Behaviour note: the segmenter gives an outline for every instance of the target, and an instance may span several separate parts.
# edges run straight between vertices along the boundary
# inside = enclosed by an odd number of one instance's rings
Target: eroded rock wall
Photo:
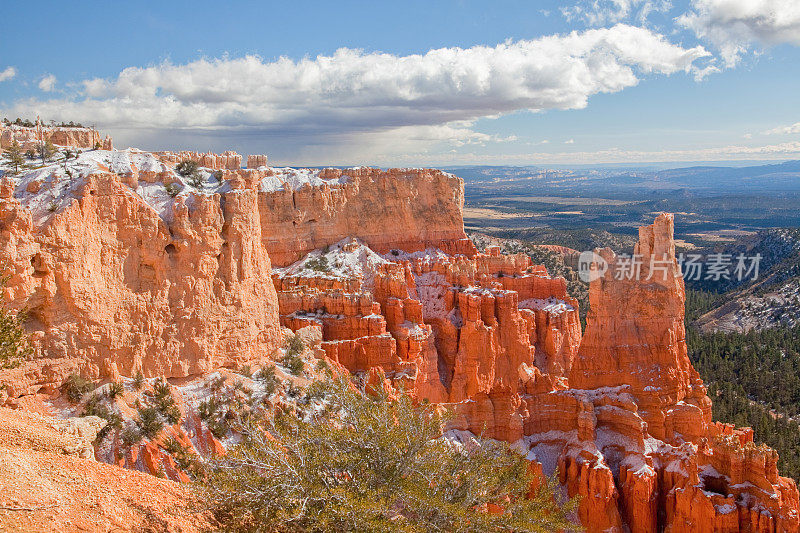
[[[324,169],[319,175],[325,180],[347,175],[346,181],[342,185],[314,187],[305,186],[295,190],[289,187],[277,191],[262,193],[259,200],[264,243],[276,267],[291,264],[313,250],[333,244],[346,237],[357,237],[378,253],[385,253],[393,249],[415,251],[437,246],[447,252],[474,255],[475,248],[464,233],[462,213],[464,199],[463,180],[438,170],[422,169],[391,169],[386,171],[363,167],[355,169]]]
[[[42,127],[42,140],[49,141],[58,146],[77,148],[91,149],[98,146],[105,150],[113,149],[113,143],[111,138],[107,136],[103,139],[97,130],[79,127]],[[39,136],[35,127],[30,128],[11,125],[0,124],[0,153],[15,142],[19,143],[24,150],[35,149],[39,140]]]
[[[0,208],[0,251],[11,267],[12,276],[3,291],[14,307],[28,310],[29,325],[39,356],[48,359],[77,359],[83,375],[98,377],[113,364],[127,377],[140,370],[146,375],[184,376],[206,372],[220,366],[231,366],[268,359],[280,343],[276,293],[270,280],[271,264],[261,239],[257,191],[237,190],[222,194],[176,197],[170,217],[163,218],[115,174],[97,172],[77,182],[72,195],[53,210],[30,210],[13,196],[13,183],[4,180]]]

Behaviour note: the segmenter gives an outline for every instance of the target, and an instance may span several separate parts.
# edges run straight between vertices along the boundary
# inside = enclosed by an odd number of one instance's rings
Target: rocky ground
[[[192,532],[205,530],[213,525],[209,515],[200,511],[200,505],[187,486],[147,474],[81,457],[81,450],[92,449],[93,430],[84,428],[84,435],[77,426],[82,422],[70,424],[62,420],[23,411],[0,408],[0,486],[2,490],[0,505],[0,530],[9,532],[146,531]]]

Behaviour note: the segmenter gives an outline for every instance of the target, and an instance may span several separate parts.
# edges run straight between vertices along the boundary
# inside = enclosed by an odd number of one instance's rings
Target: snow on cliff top
[[[61,154],[56,155],[55,161],[12,177],[15,181],[15,195],[25,207],[29,208],[37,224],[41,224],[53,213],[66,206],[85,182],[85,177],[93,173],[109,171],[122,176],[135,172],[171,173],[174,184],[171,195],[164,183],[139,181],[135,189],[130,189],[130,193],[136,195],[153,208],[163,220],[171,216],[175,197],[192,193],[207,195],[225,191],[229,186],[216,180],[212,171],[200,168],[199,172],[201,187],[194,187],[188,184],[188,180],[178,175],[172,166],[162,162],[152,154],[134,149],[121,150],[87,150],[79,153],[77,157],[65,162]],[[5,176],[8,167],[0,164]],[[33,160],[30,164],[36,165],[39,161]]]
[[[355,238],[347,237],[325,249],[312,251],[307,256],[291,265],[281,268],[274,268],[274,272],[278,273],[281,277],[291,276],[337,278],[351,278],[362,277],[364,288],[372,288],[375,272],[379,265],[389,262],[373,251],[359,240]]]
[[[344,184],[348,182],[350,178],[344,174],[338,178],[326,179],[320,178],[320,169],[311,169],[305,168],[299,169],[287,167],[259,167],[262,169],[271,169],[274,173],[273,175],[264,177],[261,181],[261,190],[264,192],[272,192],[283,190],[285,183],[292,190],[298,190],[307,185],[314,187],[319,187],[326,184],[330,186],[335,186]]]
[[[357,170],[370,167],[353,167],[342,170],[343,175],[337,178],[324,178],[320,177],[322,169],[260,166],[259,170],[267,170],[272,171],[272,175],[264,177],[261,181],[260,189],[264,192],[274,192],[282,190],[298,190],[307,185],[314,187],[320,187],[324,185],[335,186],[339,186],[348,182],[352,178],[346,174],[350,170]],[[422,168],[402,168],[401,171],[411,173],[426,170]],[[453,174],[445,173],[447,176],[455,177]]]

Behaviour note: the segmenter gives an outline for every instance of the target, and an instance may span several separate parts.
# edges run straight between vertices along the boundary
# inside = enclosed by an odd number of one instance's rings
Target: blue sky
[[[95,125],[115,137],[116,145],[152,149],[236,150],[242,153],[266,153],[277,164],[453,165],[458,164],[589,164],[667,161],[800,159],[800,2],[789,0],[576,0],[565,2],[247,2],[43,3],[34,18],[27,3],[6,1],[0,51],[0,116],[72,120]]]

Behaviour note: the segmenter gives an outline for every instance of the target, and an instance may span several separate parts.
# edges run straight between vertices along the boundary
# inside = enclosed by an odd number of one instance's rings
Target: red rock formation
[[[319,173],[320,179],[331,180],[347,177],[343,184],[332,186],[289,188],[262,193],[259,200],[264,244],[275,266],[283,266],[293,263],[311,251],[337,242],[346,237],[357,237],[378,253],[385,253],[393,249],[415,251],[437,246],[446,252],[474,255],[475,249],[464,233],[462,216],[463,198],[463,181],[447,173],[426,169],[392,169],[385,171],[373,168],[360,167],[355,169],[325,169]]]
[[[7,298],[17,307],[29,309],[30,325],[39,354],[50,359],[80,358],[83,374],[99,377],[104,359],[116,363],[120,372],[129,376],[139,369],[147,375],[183,376],[205,372],[217,367],[267,359],[279,344],[277,301],[270,279],[270,261],[261,243],[256,192],[238,191],[221,195],[176,198],[171,219],[167,221],[112,174],[93,174],[75,187],[73,197],[53,213],[34,212],[39,220],[13,196],[8,182],[4,182],[0,208],[0,252],[12,266],[12,277],[4,290]]]
[[[373,387],[397,386],[402,374],[414,377],[411,389],[417,397],[454,405],[458,414],[454,428],[517,443],[545,474],[555,473],[570,495],[580,497],[578,516],[588,531],[798,531],[798,491],[793,481],[778,476],[775,451],[752,444],[752,432],[710,423],[710,400],[687,355],[683,322],[684,290],[674,253],[671,215],[662,215],[650,226],[642,229],[636,250],[643,264],[639,279],[616,275],[626,259],[606,249],[599,253],[612,267],[590,286],[591,309],[582,341],[576,302],[567,296],[565,280],[549,278],[542,267],[532,265],[525,256],[502,256],[495,248],[471,258],[429,255],[379,266],[371,288],[343,281],[275,277],[276,286],[290,290],[278,295],[282,314],[291,311],[295,320],[325,304],[342,314],[332,318],[320,313],[306,316],[322,325],[331,341],[323,342],[326,355],[352,372],[366,372]],[[423,333],[416,344],[407,344],[402,332],[414,328]],[[334,304],[339,301],[360,301],[365,290],[372,296],[360,306]],[[292,328],[309,323],[299,320]]]
[[[43,141],[51,141],[54,145],[75,148],[93,149],[98,146],[104,150],[113,150],[113,143],[111,137],[102,138],[97,130],[80,127],[42,127],[42,133]],[[12,125],[7,125],[0,123],[0,153],[15,142],[19,143],[24,150],[35,149],[40,140],[36,128],[31,128]]]
[[[585,335],[568,374],[569,388],[560,388],[550,377],[533,372],[526,386],[525,442],[533,458],[549,465],[545,472],[556,470],[571,495],[583,495],[578,512],[588,531],[752,531],[799,531],[798,492],[794,482],[777,474],[775,451],[752,445],[752,432],[734,430],[728,426],[710,423],[710,404],[701,380],[687,358],[683,324],[684,288],[674,253],[672,215],[660,215],[652,226],[642,228],[635,253],[643,256],[641,278],[616,277],[625,260],[606,249],[598,253],[611,265],[604,275],[590,284],[590,308]]]
[[[187,151],[175,152],[164,151],[152,153],[158,158],[165,163],[173,166],[185,160],[195,161],[202,167],[218,170],[236,170],[241,168],[242,155],[229,150],[221,154],[215,154],[210,152],[204,153]]]
[[[280,325],[316,336],[319,356],[328,358],[335,369],[364,374],[372,390],[404,387],[417,399],[452,405],[457,415],[452,427],[516,443],[545,475],[555,473],[569,494],[582,496],[578,513],[587,531],[799,531],[798,491],[793,481],[778,476],[776,452],[753,444],[752,433],[711,422],[710,399],[687,355],[684,326],[684,287],[675,258],[672,216],[662,215],[641,231],[635,251],[641,263],[638,278],[625,276],[626,258],[604,249],[598,254],[611,268],[591,284],[586,334],[582,337],[576,301],[567,294],[565,279],[554,278],[524,255],[501,255],[496,247],[477,255],[462,226],[463,181],[444,172],[415,169],[241,169],[237,154],[158,154],[168,165],[188,157],[209,168],[223,168],[223,185],[187,185],[174,195],[163,184],[183,183],[168,167],[145,154],[94,153],[97,171],[67,179],[56,175],[0,182],[0,258],[8,261],[11,277],[3,292],[15,307],[30,309],[32,337],[40,358],[0,374],[0,403],[13,403],[18,396],[51,391],[70,372],[116,379],[140,369],[147,375],[185,376],[269,359],[281,343]],[[308,269],[303,265],[272,271],[272,263],[285,267],[313,250],[334,245],[342,252],[358,254],[360,243],[342,238],[355,236],[385,257],[366,254],[362,265],[335,264]],[[183,479],[170,458],[151,443],[110,460]],[[224,450],[192,414],[170,434],[201,455]],[[443,250],[411,254],[433,246]]]
[[[378,366],[397,385],[400,381],[419,398],[437,402],[459,403],[460,427],[491,437],[514,441],[523,435],[520,366],[534,367],[535,361],[565,374],[581,339],[576,301],[566,297],[564,279],[550,279],[543,267],[532,266],[528,257],[478,254],[474,258],[433,255],[375,265],[368,287],[362,286],[360,277],[350,283],[330,274],[290,275],[294,267],[275,275],[282,324],[296,330],[313,323],[320,324],[323,332],[322,348],[328,358],[353,372],[369,372]],[[506,284],[512,285],[529,298],[520,304],[517,291],[502,288]]]
[[[267,155],[259,154],[250,154],[247,158],[247,168],[250,169],[257,168],[268,165],[268,159]]]

